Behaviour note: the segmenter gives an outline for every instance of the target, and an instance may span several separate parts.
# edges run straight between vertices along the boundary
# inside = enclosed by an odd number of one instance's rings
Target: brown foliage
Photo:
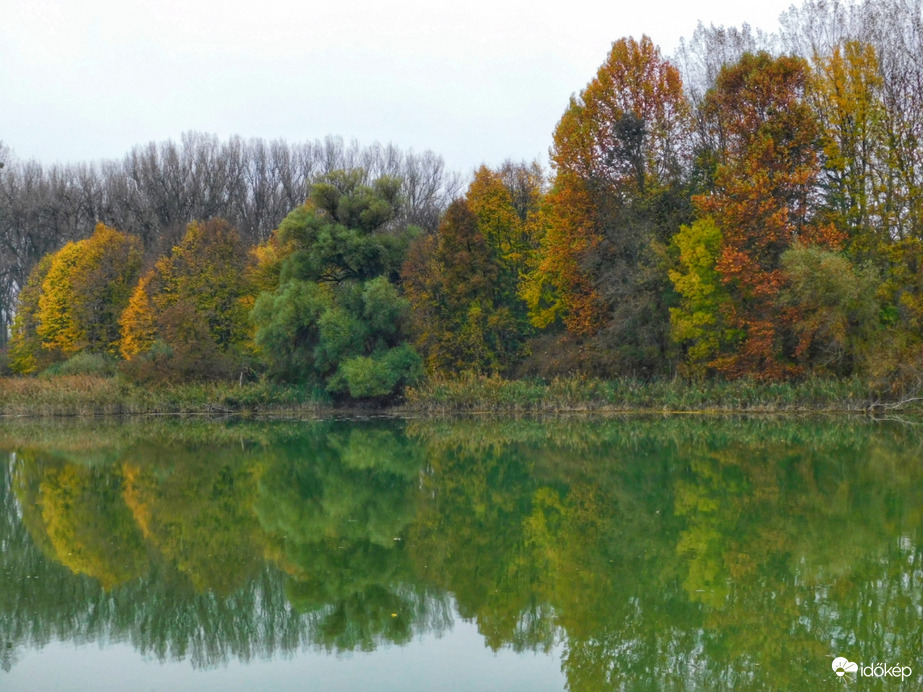
[[[799,371],[790,361],[790,345],[785,342],[799,316],[796,310],[782,304],[778,297],[785,283],[780,256],[797,241],[803,244],[836,247],[841,238],[832,226],[814,223],[811,193],[820,170],[817,152],[818,126],[804,98],[809,74],[805,60],[793,57],[772,58],[768,53],[745,54],[736,65],[723,67],[714,88],[707,94],[704,107],[720,137],[720,160],[712,193],[694,198],[701,215],[712,216],[722,233],[723,247],[715,266],[730,294],[727,321],[732,328],[742,330],[743,338],[737,351],[715,359],[714,366],[729,377],[751,376],[763,380],[786,379]]]

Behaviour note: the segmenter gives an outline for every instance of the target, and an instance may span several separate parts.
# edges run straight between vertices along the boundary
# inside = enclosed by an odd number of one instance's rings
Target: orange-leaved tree
[[[842,237],[832,225],[817,222],[814,195],[820,170],[818,123],[806,101],[809,73],[805,60],[795,57],[773,57],[764,52],[744,55],[737,64],[723,67],[714,86],[706,96],[704,110],[720,142],[713,191],[693,198],[700,215],[713,219],[721,234],[721,250],[715,265],[730,298],[724,304],[726,326],[742,334],[734,350],[721,355],[712,364],[726,376],[776,380],[796,375],[798,368],[792,361],[794,346],[792,329],[799,317],[797,309],[779,300],[785,281],[781,255],[796,244],[836,248]]]
[[[629,38],[617,41],[593,80],[571,102],[556,128],[551,154],[555,175],[547,200],[546,227],[539,260],[521,288],[535,325],[543,328],[559,320],[570,334],[588,336],[599,334],[618,355],[623,371],[649,372],[663,364],[669,313],[664,297],[670,288],[662,251],[681,223],[688,221],[689,202],[684,183],[691,152],[692,119],[678,70],[662,54],[646,35],[639,41]]]

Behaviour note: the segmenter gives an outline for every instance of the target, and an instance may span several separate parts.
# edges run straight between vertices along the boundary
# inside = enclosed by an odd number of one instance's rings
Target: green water
[[[923,428],[909,423],[854,419],[784,420],[774,419],[632,419],[254,422],[168,421],[88,424],[35,422],[0,425],[0,690],[85,689],[603,690],[918,689],[923,681]],[[838,655],[858,663],[910,666],[908,678],[836,677],[830,663]]]

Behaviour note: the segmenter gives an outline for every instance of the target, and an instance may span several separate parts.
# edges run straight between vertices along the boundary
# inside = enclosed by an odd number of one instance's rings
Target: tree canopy
[[[292,212],[275,232],[277,245],[284,249],[284,258],[279,261],[279,284],[271,291],[263,291],[257,299],[251,317],[256,328],[255,342],[274,377],[303,383],[359,398],[387,397],[419,376],[421,361],[407,341],[410,304],[399,293],[396,283],[410,240],[420,232],[414,228],[394,224],[400,204],[399,182],[383,176],[369,185],[362,184],[362,171],[339,171],[313,186],[308,203]]]

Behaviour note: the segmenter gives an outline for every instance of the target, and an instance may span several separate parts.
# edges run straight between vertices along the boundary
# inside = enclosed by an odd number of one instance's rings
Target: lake
[[[875,421],[864,418],[727,418],[675,417],[414,420],[222,421],[168,419],[82,422],[6,421],[0,429],[0,689],[7,690],[615,690],[838,690],[849,679],[860,689],[919,689],[923,672],[923,428],[913,421]],[[840,679],[831,666],[838,656],[858,665]]]

